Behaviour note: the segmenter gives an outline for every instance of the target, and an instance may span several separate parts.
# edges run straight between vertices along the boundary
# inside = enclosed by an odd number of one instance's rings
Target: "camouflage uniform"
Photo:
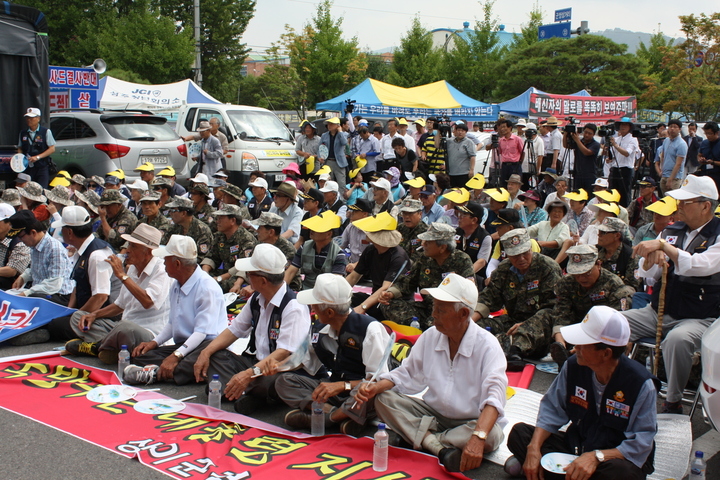
[[[465,278],[474,278],[473,264],[468,255],[463,252],[455,250],[440,266],[435,259],[422,255],[413,264],[409,273],[402,277],[389,289],[395,296],[388,305],[380,305],[381,310],[387,319],[403,325],[409,325],[413,316],[418,317],[421,329],[425,330],[431,326],[431,317],[433,305],[432,297],[428,295],[423,295],[423,302],[416,302],[413,297],[417,289],[436,288],[442,281],[448,273],[455,273]]]
[[[413,262],[417,262],[424,255],[416,250],[421,246],[421,242],[417,237],[418,235],[427,231],[429,227],[426,223],[422,221],[412,230],[405,226],[405,224],[401,222],[398,223],[397,229],[401,234],[403,238],[399,245],[401,247],[407,252]]]
[[[152,221],[149,220],[148,217],[144,217],[138,220],[138,224],[142,223],[146,223],[154,227],[163,232],[163,237],[161,241],[161,245],[166,245],[170,237],[170,233],[169,232],[173,224],[171,222],[168,218],[159,213],[158,213]]]
[[[195,213],[195,217],[209,227],[213,233],[217,231],[217,227],[212,214],[216,209],[212,207],[208,202],[202,208]]]
[[[193,216],[193,218],[186,234],[184,228],[178,224],[173,224],[169,231],[169,235],[185,235],[191,237],[196,243],[198,255],[198,262],[200,262],[207,256],[210,251],[210,247],[213,242],[213,234],[208,226]]]
[[[107,217],[107,222],[111,229],[107,237],[103,233],[102,227],[97,230],[97,234],[100,239],[107,241],[116,252],[120,251],[121,247],[125,244],[125,240],[121,238],[121,234],[131,234],[138,222],[137,217],[130,211],[122,205],[126,198],[121,194],[119,190],[106,190],[101,197],[99,204],[101,206],[107,206],[113,204],[120,205],[120,209],[114,217]],[[54,191],[49,193],[53,194]]]
[[[214,238],[210,249],[210,253],[201,261],[201,265],[209,265],[213,268],[210,273],[214,277],[227,273],[234,266],[237,259],[247,257],[257,243],[254,237],[243,227],[239,226],[234,234],[228,239],[224,233],[218,232],[214,234]],[[235,284],[232,275],[230,278],[222,281],[220,285],[224,292],[228,292],[231,287]]]
[[[598,247],[598,258],[602,263],[602,267],[620,277],[624,284],[633,288],[636,292],[641,290],[641,281],[636,275],[638,267],[638,258],[632,258],[632,249],[626,243],[622,243],[612,256],[606,258],[607,253],[603,247]],[[626,263],[624,271],[620,271],[619,263],[619,259],[622,253],[628,257]]]
[[[555,286],[556,302],[552,312],[553,336],[559,332],[560,327],[580,322],[592,307],[598,305],[604,305],[620,310],[626,310],[631,309],[634,290],[628,286],[623,284],[622,279],[602,267],[599,278],[590,289],[585,290],[577,283],[572,275],[568,275],[559,280]]]
[[[512,343],[519,348],[524,355],[544,355],[551,340],[552,322],[548,315],[555,303],[554,287],[561,276],[561,269],[555,261],[544,255],[532,252],[532,260],[528,272],[521,278],[515,272],[509,259],[503,260],[493,272],[489,283],[480,294],[476,310],[484,317],[475,323],[484,328],[489,327],[503,344],[505,332],[516,323],[522,323],[514,335]],[[490,318],[488,315],[505,308],[508,314]]]

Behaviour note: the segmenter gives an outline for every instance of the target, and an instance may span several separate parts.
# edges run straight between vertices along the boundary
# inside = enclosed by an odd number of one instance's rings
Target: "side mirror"
[[[241,140],[245,140],[247,136],[247,134],[244,130],[243,132],[241,132],[238,136]]]

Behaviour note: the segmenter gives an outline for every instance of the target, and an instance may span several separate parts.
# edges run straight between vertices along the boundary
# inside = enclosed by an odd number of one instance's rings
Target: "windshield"
[[[166,123],[166,119],[160,117],[156,118],[135,116],[136,117],[112,117],[103,119],[103,123],[109,132],[114,138],[132,141],[166,141],[175,140],[179,138],[177,134]]]
[[[246,111],[237,110],[235,111],[228,111],[227,113],[239,136],[244,131],[248,137],[256,137],[268,139],[281,139],[287,141],[291,141],[291,136],[289,131],[283,123],[271,112],[246,110]]]

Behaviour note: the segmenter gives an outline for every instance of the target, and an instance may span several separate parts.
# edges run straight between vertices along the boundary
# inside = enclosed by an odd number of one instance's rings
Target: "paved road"
[[[0,457],[3,463],[1,478],[8,480],[47,480],[73,478],[78,480],[113,479],[137,479],[152,480],[169,478],[164,475],[135,461],[126,458],[31,420],[0,409]],[[707,479],[720,480],[720,455],[716,454],[720,447],[720,435],[703,423],[701,412],[696,412],[693,421],[693,440],[705,450],[712,453],[708,466]],[[204,387],[193,385],[180,387],[170,384],[163,383],[154,386],[160,387],[163,394],[177,399],[197,394],[196,403],[206,402]],[[486,480],[508,478],[500,466],[486,461],[480,468],[465,473],[469,478]],[[48,350],[61,344],[56,342],[24,347],[14,347],[0,343],[0,357],[34,353]],[[258,412],[256,418],[272,424],[284,427],[283,418],[288,408],[277,408]],[[536,372],[530,389],[543,394],[554,379],[554,375]],[[92,366],[106,368],[94,357],[74,357],[76,361]],[[232,404],[224,403],[222,408],[232,412]],[[374,432],[374,428],[367,428],[365,434],[371,436]],[[87,428],[103,428],[98,425],[87,425]]]

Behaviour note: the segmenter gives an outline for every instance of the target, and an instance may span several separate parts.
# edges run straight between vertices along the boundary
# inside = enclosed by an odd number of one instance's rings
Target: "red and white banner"
[[[619,97],[605,97],[595,96],[587,97],[538,93],[530,93],[529,116],[535,118],[546,118],[552,116],[565,123],[565,117],[571,116],[582,123],[603,123],[609,120],[619,120],[624,117],[629,117],[635,120],[637,113],[637,101],[635,96]]]
[[[318,438],[287,431],[241,415],[220,411],[204,405],[187,403],[183,412],[154,415],[139,413],[133,407],[138,401],[165,397],[157,392],[143,392],[128,400],[112,403],[92,403],[85,395],[98,385],[119,384],[114,372],[89,367],[59,356],[39,356],[0,363],[0,407],[57,429],[101,447],[131,458],[136,457],[144,464],[177,479],[223,479],[227,480],[292,478],[296,480],[311,479],[339,480],[460,479],[466,477],[446,472],[438,463],[436,458],[412,451],[390,447],[389,468],[385,473],[372,470],[373,439],[334,435]]]

